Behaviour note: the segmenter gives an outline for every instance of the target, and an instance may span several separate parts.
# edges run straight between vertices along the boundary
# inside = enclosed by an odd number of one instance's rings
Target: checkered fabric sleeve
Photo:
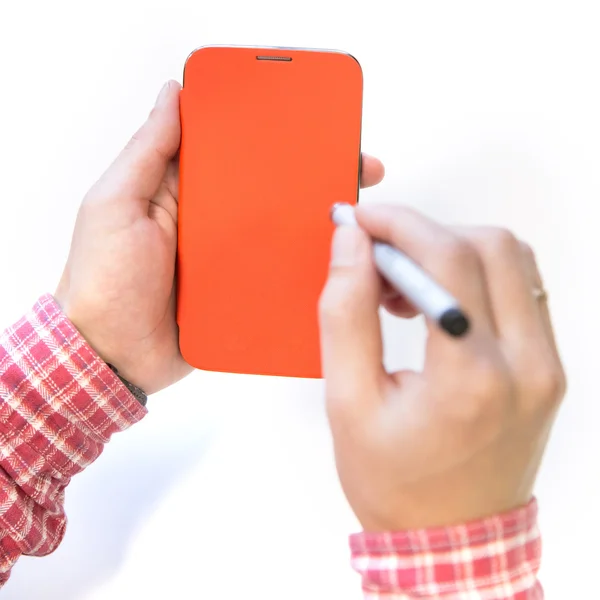
[[[533,498],[528,505],[505,514],[458,526],[377,534],[362,533],[351,536],[352,566],[362,577],[365,600],[410,600],[428,598],[448,600],[543,600],[543,592],[537,577],[541,556],[541,543],[537,520],[537,502]]]
[[[66,521],[63,505],[64,491],[72,476],[84,469],[97,458],[113,433],[125,430],[144,416],[146,411],[90,347],[62,312],[52,297],[47,295],[41,298],[23,318],[0,334],[0,587],[5,583],[16,560],[22,555],[42,556],[52,552],[61,541],[65,531]]]

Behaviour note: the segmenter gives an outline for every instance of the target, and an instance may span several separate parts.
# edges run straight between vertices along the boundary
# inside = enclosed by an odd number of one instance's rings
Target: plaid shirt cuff
[[[362,577],[365,600],[407,600],[421,598],[437,598],[448,600],[542,600],[543,592],[537,578],[541,556],[541,543],[537,520],[537,502],[533,498],[528,505],[505,514],[458,526],[378,534],[363,533],[351,536],[352,566]]]
[[[0,334],[0,585],[7,579],[11,566],[21,554],[44,555],[54,550],[62,538],[66,522],[63,506],[64,489],[73,475],[83,470],[99,456],[112,434],[126,429],[146,415],[146,409],[131,395],[118,378],[91,348],[63,313],[50,294],[41,298],[27,315]]]

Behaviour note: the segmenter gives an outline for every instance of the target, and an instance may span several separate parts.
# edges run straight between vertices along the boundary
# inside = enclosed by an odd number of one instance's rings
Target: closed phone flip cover
[[[316,378],[321,377],[317,304],[327,273],[333,228],[328,215],[334,202],[358,202],[362,100],[362,71],[356,59],[341,52],[263,48],[208,47],[193,52],[186,63],[181,101],[182,136],[180,162],[178,273],[178,317],[181,353],[190,365],[205,370],[239,373]]]

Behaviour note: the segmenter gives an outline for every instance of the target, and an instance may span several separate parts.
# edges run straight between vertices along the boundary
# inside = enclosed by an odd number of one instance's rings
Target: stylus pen
[[[415,307],[421,311],[427,318],[436,323],[451,336],[458,337],[465,335],[469,328],[468,318],[460,307],[456,299],[437,283],[414,262],[399,250],[388,244],[378,241],[373,241],[373,248],[374,261],[380,274],[401,294]],[[331,218],[335,225],[358,226],[354,213],[354,209],[351,205],[344,203],[338,203],[333,206],[331,212]]]

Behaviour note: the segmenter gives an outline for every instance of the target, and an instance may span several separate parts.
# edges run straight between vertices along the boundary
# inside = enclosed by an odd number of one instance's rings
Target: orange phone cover
[[[312,378],[321,377],[317,305],[327,275],[332,227],[328,215],[334,202],[358,202],[362,100],[362,71],[356,59],[340,52],[261,48],[206,47],[193,52],[186,63],[181,101],[182,136],[180,162],[178,273],[178,317],[181,353],[190,365],[205,370]],[[256,57],[281,57],[293,60],[263,60]]]

